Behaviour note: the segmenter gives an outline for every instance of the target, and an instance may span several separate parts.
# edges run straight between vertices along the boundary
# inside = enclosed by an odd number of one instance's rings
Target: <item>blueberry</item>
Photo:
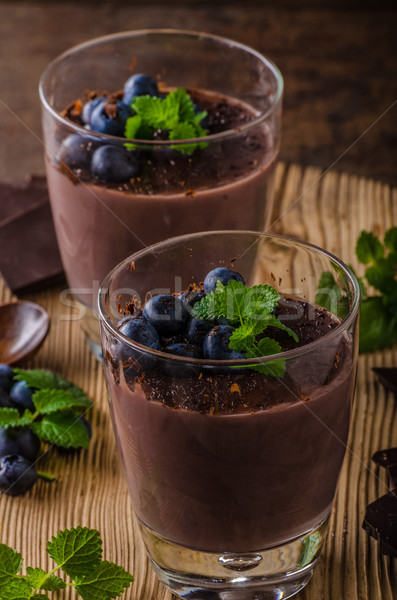
[[[124,367],[124,374],[127,380],[133,380],[135,376],[145,371],[149,371],[156,363],[156,359],[152,356],[137,349],[133,349],[129,347],[121,342],[116,342],[112,350],[112,356],[123,363]],[[131,317],[122,319],[119,323],[119,331],[132,340],[146,347],[157,350],[160,348],[160,340],[156,329],[142,317]]]
[[[208,128],[208,121],[207,116],[201,120],[199,124],[200,124],[202,128],[207,130]],[[194,109],[194,113],[197,114],[204,111],[203,110],[200,106],[199,106],[194,103],[193,105]]]
[[[153,325],[161,336],[170,337],[182,331],[189,316],[188,311],[180,298],[170,295],[162,294],[150,298],[146,303],[143,310],[143,317]]]
[[[198,344],[202,345],[205,337],[210,330],[214,327],[215,323],[211,321],[193,318],[191,318],[187,324],[185,333],[186,337],[190,342],[194,344]]]
[[[159,92],[158,87],[156,81],[152,77],[142,74],[135,74],[129,78],[126,82],[124,88],[123,103],[130,104],[135,96],[147,95],[152,96],[159,96]]]
[[[10,397],[16,407],[22,412],[26,409],[30,410],[32,412],[36,411],[33,402],[32,397],[35,391],[31,388],[28,387],[25,381],[19,381],[13,385],[10,391]]]
[[[176,342],[168,345],[163,348],[164,353],[195,359],[204,357],[202,355],[201,347],[187,342]],[[197,370],[193,365],[189,364],[172,362],[171,360],[164,363],[164,370],[169,376],[178,377],[184,377],[194,375]]]
[[[81,136],[77,134],[72,134],[64,139],[60,149],[59,158],[69,167],[74,168],[89,169],[93,152],[98,146],[98,142]]]
[[[95,150],[93,155],[91,165],[91,172],[94,178],[114,183],[127,181],[132,178],[138,173],[139,169],[138,163],[135,154],[119,146],[104,145]]]
[[[106,101],[106,97],[100,96],[89,101],[85,104],[81,113],[81,117],[82,121],[86,124],[90,124],[92,113],[95,108],[101,103],[105,101]]]
[[[0,363],[0,389],[4,390],[7,392],[10,390],[13,384],[14,371],[13,370],[9,365],[2,363]]]
[[[89,125],[92,130],[114,136],[124,136],[126,121],[133,114],[131,108],[126,104],[119,101],[115,103],[104,100],[92,110],[92,112]]]
[[[4,390],[0,388],[0,407],[3,408],[16,408],[15,405],[10,398],[8,393]]]
[[[243,277],[238,273],[229,269],[223,267],[219,267],[210,271],[206,276],[204,280],[204,290],[206,294],[207,294],[215,290],[217,281],[220,281],[225,287],[230,280],[239,281],[244,284]]]
[[[32,462],[36,461],[40,448],[40,440],[36,434],[34,434],[30,428],[18,429],[6,428],[8,429],[0,428],[0,456],[11,454],[17,454],[22,456]]]
[[[229,339],[234,330],[230,325],[218,325],[209,331],[204,340],[203,346],[204,356],[205,358],[215,360],[233,360],[244,359],[245,357],[243,353],[229,349]]]
[[[117,326],[120,332],[130,339],[144,346],[157,350],[160,348],[160,342],[158,334],[154,326],[141,317],[131,317],[123,319],[120,326],[120,321]]]
[[[12,496],[22,495],[33,486],[37,479],[37,473],[35,468],[29,460],[22,456],[13,454],[0,457],[0,491]]]

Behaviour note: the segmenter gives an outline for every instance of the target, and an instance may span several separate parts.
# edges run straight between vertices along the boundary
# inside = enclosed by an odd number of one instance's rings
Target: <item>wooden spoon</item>
[[[3,363],[15,366],[32,357],[40,348],[49,330],[50,320],[48,314],[43,307],[33,302],[27,301],[18,301],[0,305],[0,363]]]

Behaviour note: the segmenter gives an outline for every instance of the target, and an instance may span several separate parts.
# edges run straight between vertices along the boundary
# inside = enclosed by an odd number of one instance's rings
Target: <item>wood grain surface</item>
[[[60,289],[55,287],[29,297],[46,307],[51,317],[51,331],[41,351],[27,366],[51,369],[70,379],[85,390],[95,403],[89,417],[93,427],[93,437],[89,450],[70,454],[51,449],[39,461],[40,469],[55,474],[58,480],[53,483],[39,482],[25,496],[12,498],[4,495],[0,498],[0,541],[21,551],[28,565],[49,568],[51,563],[45,551],[46,541],[60,529],[80,525],[99,529],[104,541],[104,558],[122,565],[135,575],[135,582],[124,596],[125,600],[171,600],[172,596],[155,578],[146,558],[120,467],[107,407],[107,399],[102,368],[89,352],[73,310],[60,302]],[[350,437],[325,551],[307,588],[296,596],[297,600],[394,600],[397,587],[397,560],[380,556],[376,542],[368,537],[361,526],[366,505],[388,491],[386,476],[371,464],[371,456],[375,451],[397,445],[397,399],[377,383],[371,367],[397,365],[397,347],[360,357],[356,397]],[[319,245],[357,266],[354,256],[355,242],[361,229],[366,228],[380,234],[397,222],[397,189],[375,181],[334,171],[324,172],[317,168],[280,164],[277,173],[277,211],[271,231],[291,234]],[[0,301],[7,301],[12,296],[0,281]],[[74,598],[74,592],[70,591],[63,597]]]

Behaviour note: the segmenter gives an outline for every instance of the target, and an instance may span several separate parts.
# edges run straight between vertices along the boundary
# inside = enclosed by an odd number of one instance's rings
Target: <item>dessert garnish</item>
[[[26,566],[27,575],[18,574],[23,565],[22,555],[12,548],[4,544],[0,544],[0,598],[5,599],[35,600],[44,599],[49,599],[48,592],[55,592],[58,598],[59,591],[73,586],[83,600],[110,600],[121,596],[134,580],[133,576],[122,567],[102,559],[102,542],[98,530],[80,527],[61,530],[47,544],[46,550],[57,566],[48,572],[38,567],[34,568]],[[68,582],[55,573],[61,569],[69,577]]]
[[[272,286],[261,284],[247,288],[240,275],[238,281],[233,277],[227,281],[226,285],[218,278],[214,289],[193,306],[192,313],[195,318],[212,321],[226,318],[229,325],[220,325],[217,334],[212,337],[228,338],[228,349],[240,355],[229,358],[257,358],[279,353],[283,350],[278,341],[270,337],[262,336],[266,329],[270,327],[281,329],[287,333],[298,343],[298,338],[295,332],[282,323],[274,313],[280,298],[278,293]],[[282,377],[285,371],[285,359],[276,359],[267,363],[249,366],[264,374]],[[219,356],[210,356],[213,345],[211,338],[211,331],[207,336],[204,351],[207,345],[207,358],[219,358]],[[206,288],[206,281],[204,281],[204,291]]]
[[[379,350],[392,345],[397,341],[397,226],[386,231],[383,242],[372,233],[367,231],[362,231],[357,241],[355,250],[358,261],[366,266],[364,277],[358,277],[362,298],[360,313],[360,337],[359,348],[361,353]],[[329,291],[336,292],[338,315],[343,318],[348,313],[348,298],[341,296],[340,286],[332,273],[328,271],[323,273],[319,283],[319,291],[316,298],[316,303],[334,313],[331,306],[332,296]],[[380,293],[373,295],[368,292],[368,285]]]
[[[7,365],[0,365],[0,491],[10,495],[21,495],[33,486],[38,476],[48,480],[55,479],[50,475],[36,470],[34,464],[38,456],[42,441],[62,448],[71,449],[87,448],[91,437],[91,426],[82,414],[92,406],[83,390],[66,379],[50,371],[35,369],[31,370],[13,369]]]
[[[207,135],[207,131],[202,125],[207,115],[206,111],[202,111],[196,107],[187,91],[179,87],[178,89],[170,92],[163,97],[146,95],[135,96],[132,100],[131,105],[133,116],[127,117],[125,129],[125,137],[132,139],[146,140],[161,139],[168,139],[172,141],[203,137]],[[197,148],[204,148],[208,145],[204,142],[192,144],[170,145],[171,148],[189,155]],[[128,148],[133,148],[134,144],[126,144]]]
[[[368,534],[380,543],[380,550],[381,554],[392,556],[397,558],[397,487],[397,448],[390,448],[390,449],[378,451],[373,455],[372,460],[377,464],[387,469],[392,485],[395,489],[390,491],[367,506],[362,526]]]

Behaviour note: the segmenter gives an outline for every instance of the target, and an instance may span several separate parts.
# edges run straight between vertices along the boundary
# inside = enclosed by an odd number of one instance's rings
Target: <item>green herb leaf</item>
[[[27,600],[31,599],[32,593],[32,588],[26,579],[20,577],[16,577],[9,581],[3,586],[0,589],[0,596],[1,600]]]
[[[315,301],[317,305],[324,308],[329,312],[343,319],[348,314],[349,308],[349,300],[347,296],[342,296],[341,288],[335,278],[334,274],[329,271],[324,271],[319,280]]]
[[[43,370],[35,369],[29,370],[15,369],[14,379],[18,381],[25,381],[28,387],[29,387],[41,390],[46,389],[52,389],[65,390],[71,394],[75,400],[79,400],[79,406],[84,406],[88,408],[92,405],[84,391],[80,388],[65,378],[57,374],[47,370]]]
[[[114,564],[107,561],[102,561],[93,574],[80,579],[76,577],[76,589],[84,600],[110,600],[119,596],[124,592],[124,589],[128,588],[134,579],[123,567]]]
[[[280,297],[277,291],[269,285],[258,285],[250,287],[245,286],[241,281],[230,280],[226,286],[218,281],[214,292],[208,294],[193,306],[192,313],[194,318],[209,320],[215,320],[225,316],[235,328],[229,340],[229,348],[244,353],[246,358],[256,358],[279,353],[283,350],[277,341],[268,337],[257,339],[268,327],[274,327],[285,331],[298,343],[298,336],[288,327],[281,322],[273,313]],[[250,365],[250,367],[264,374],[280,377],[285,373],[286,363],[284,359],[276,359],[260,365]]]
[[[356,254],[359,261],[364,264],[368,264],[376,261],[382,258],[384,254],[383,248],[381,243],[378,239],[372,232],[362,231],[358,239],[356,246]]]
[[[59,412],[47,415],[41,420],[32,422],[31,427],[36,434],[43,440],[49,443],[66,448],[88,448],[89,442],[89,436],[84,424],[77,413],[70,411],[63,413]]]
[[[393,227],[386,232],[384,239],[384,243],[389,250],[394,253],[397,254],[397,227]]]
[[[361,302],[360,313],[360,333],[359,348],[360,352],[369,352],[378,350],[392,345],[397,340],[397,316],[391,318],[390,314],[384,304],[381,296],[372,296]]]
[[[34,590],[41,590],[55,591],[66,588],[66,584],[61,578],[57,576],[52,574],[47,574],[42,568],[37,568],[27,567],[28,581]]]
[[[7,583],[13,579],[14,577],[23,566],[23,562],[22,555],[15,550],[8,546],[4,544],[0,544],[0,588]]]
[[[125,129],[125,136],[130,139],[149,140],[154,139],[154,133],[158,130],[168,132],[168,139],[172,141],[203,137],[208,133],[200,124],[207,114],[204,110],[196,114],[193,102],[186,90],[180,88],[169,93],[164,98],[153,96],[136,96],[130,104],[135,114],[127,119]],[[198,147],[204,148],[208,145],[204,142],[192,144],[171,144],[169,147],[190,155]],[[126,143],[127,148],[134,149],[134,144]]]
[[[0,427],[4,427],[6,429],[10,427],[23,427],[31,423],[31,419],[25,416],[25,415],[21,417],[18,409],[2,407],[0,409]],[[32,416],[32,413],[29,414]]]
[[[67,574],[74,579],[77,577],[83,577],[98,568],[100,564],[102,553],[102,542],[98,530],[79,527],[70,530],[66,529],[59,531],[57,535],[47,545],[46,549],[50,556],[63,570]]]
[[[75,408],[89,408],[90,403],[86,398],[76,397],[66,389],[43,389],[36,392],[33,396],[33,402],[37,412],[43,415],[53,413],[57,411]]]

